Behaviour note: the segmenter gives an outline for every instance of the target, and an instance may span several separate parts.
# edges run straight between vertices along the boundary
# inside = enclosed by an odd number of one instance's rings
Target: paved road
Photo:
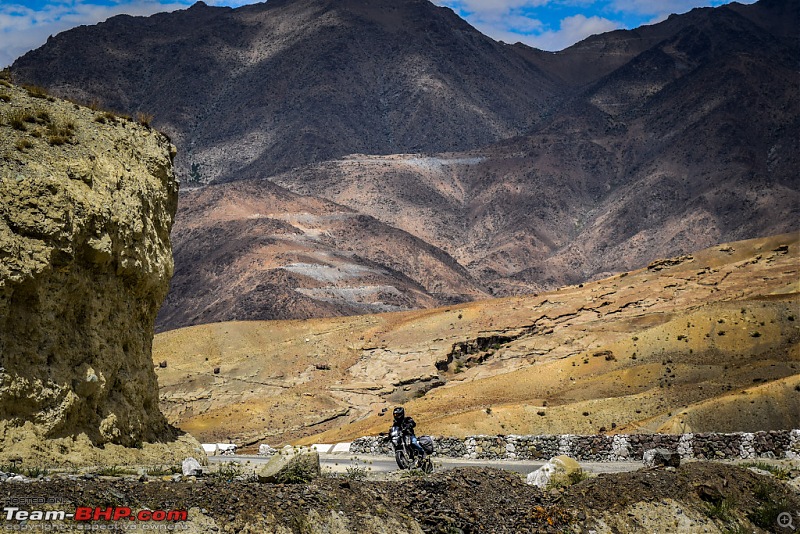
[[[320,454],[320,461],[322,469],[335,473],[345,472],[348,467],[356,467],[369,468],[372,473],[380,473],[398,470],[394,458],[387,456],[378,456],[344,453],[335,454]],[[540,461],[478,460],[470,460],[447,458],[434,458],[434,464],[436,470],[468,466],[477,466],[499,468],[523,474],[527,474],[541,467],[544,462]],[[593,473],[608,473],[634,471],[642,467],[641,462],[609,462],[605,463],[579,462],[584,470]],[[268,459],[264,457],[255,455],[235,455],[233,456],[209,456],[209,463],[216,464],[233,461],[241,464],[255,466],[266,463]]]

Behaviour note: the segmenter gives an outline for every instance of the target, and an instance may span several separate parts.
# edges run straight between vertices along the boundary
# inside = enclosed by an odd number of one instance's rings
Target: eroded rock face
[[[158,409],[158,386],[151,359],[154,318],[167,292],[173,266],[169,235],[176,209],[178,185],[171,170],[175,149],[166,137],[138,123],[52,99],[33,96],[25,90],[2,85],[0,93],[0,125],[0,367],[0,432],[4,445],[0,457],[24,441],[30,449],[31,434],[43,441],[63,438],[56,449],[68,455],[71,443],[139,447],[145,442],[170,442],[178,436]]]

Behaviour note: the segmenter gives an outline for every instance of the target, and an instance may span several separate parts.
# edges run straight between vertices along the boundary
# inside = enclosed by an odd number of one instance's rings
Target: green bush
[[[302,484],[310,482],[316,477],[316,473],[309,464],[301,462],[294,462],[275,476],[278,483],[289,484]]]

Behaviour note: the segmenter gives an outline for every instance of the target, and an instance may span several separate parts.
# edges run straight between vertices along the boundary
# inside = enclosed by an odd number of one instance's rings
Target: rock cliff
[[[151,358],[154,319],[167,291],[173,267],[169,234],[177,204],[178,185],[171,170],[175,149],[164,136],[150,129],[144,116],[138,122],[53,99],[37,88],[20,89],[2,80],[0,90],[0,336],[0,461],[15,456],[34,461],[77,464],[169,461],[197,444],[168,425],[158,408],[158,388]]]

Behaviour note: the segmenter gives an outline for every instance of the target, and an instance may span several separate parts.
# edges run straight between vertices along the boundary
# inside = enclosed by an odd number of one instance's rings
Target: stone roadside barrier
[[[443,437],[435,438],[436,455],[442,457],[473,459],[508,460],[547,460],[555,456],[565,455],[580,461],[604,462],[623,461],[641,461],[646,450],[662,448],[678,452],[682,459],[740,459],[759,458],[800,459],[800,429],[747,433],[707,433],[685,434],[551,435],[529,436],[516,435],[494,436],[470,436],[464,439]],[[382,455],[392,455],[391,446],[380,437],[363,437],[353,441],[349,448],[351,453]]]

